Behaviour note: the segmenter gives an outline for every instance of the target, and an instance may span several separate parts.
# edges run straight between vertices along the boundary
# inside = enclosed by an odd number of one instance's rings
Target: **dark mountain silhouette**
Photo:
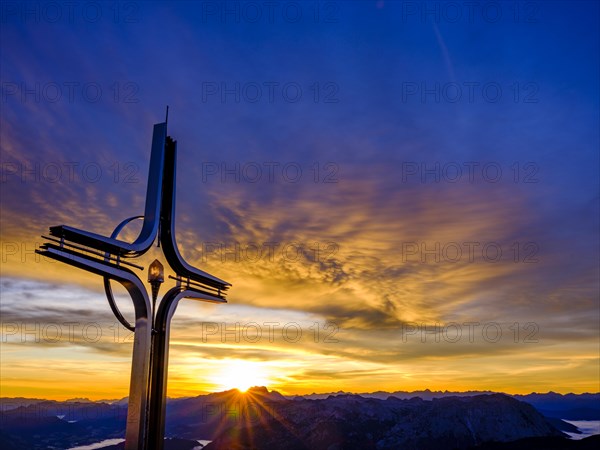
[[[454,391],[432,391],[428,389],[418,391],[395,391],[391,392],[383,391],[379,391],[364,393],[357,393],[363,397],[386,399],[390,396],[393,396],[400,399],[408,399],[418,397],[424,400],[432,400],[438,398],[457,396],[465,397],[486,394],[492,394],[495,392],[489,391],[466,391],[462,392]],[[295,396],[290,398],[305,399],[324,399],[332,395],[349,394],[354,394],[350,392],[338,391],[339,392],[325,393],[316,393],[299,396]]]
[[[243,421],[256,421],[263,417],[269,416],[274,404],[281,402],[290,402],[284,396],[275,391],[268,391],[266,387],[252,387],[247,392],[242,394],[236,389],[223,392],[170,401],[167,405],[167,414],[166,435],[192,439],[201,437],[208,440],[214,438],[222,429]]]
[[[471,392],[458,396],[430,392],[431,401],[416,397],[401,399],[396,396],[379,392],[373,397],[351,394],[330,395],[326,398],[314,399],[297,396],[287,398],[277,392],[254,386],[244,394],[234,390],[187,398],[168,400],[166,436],[172,438],[166,448],[176,450],[197,447],[197,439],[212,440],[206,449],[283,448],[287,450],[302,449],[379,449],[480,448],[521,448],[522,442],[540,446],[526,448],[586,448],[590,440],[570,441],[559,430],[577,432],[575,427],[554,417],[545,418],[532,405],[503,394],[479,394]],[[16,399],[2,398],[0,402],[3,408],[0,417],[0,449],[62,449],[125,436],[126,398],[110,404],[79,399],[63,402],[34,399]],[[561,408],[587,408],[600,394],[565,395],[551,393],[520,396],[560,415]]]
[[[549,417],[545,416],[546,421],[552,425],[559,430],[565,432],[573,433],[578,434],[582,434],[576,426],[561,419]]]
[[[96,402],[87,403],[75,402],[40,401],[25,403],[26,405],[2,411],[0,415],[0,449],[8,448],[15,443],[19,443],[21,449],[40,449],[55,448],[59,449],[94,443],[106,439],[123,437],[125,433],[127,407]]]
[[[322,449],[409,449],[469,448],[490,441],[506,442],[529,437],[563,437],[562,433],[547,422],[543,416],[530,405],[502,394],[492,394],[469,397],[451,397],[427,401],[417,398],[402,400],[392,397],[384,400],[353,395],[330,396],[326,399],[279,401],[272,405],[271,416],[260,417],[256,422],[241,420],[225,429],[207,446],[206,450],[285,448],[289,450]]]
[[[549,417],[571,420],[600,420],[600,393],[593,394],[589,393],[581,394],[566,394],[564,395],[552,392],[542,394],[534,393],[523,395],[516,395],[513,397],[531,404],[546,416]]]

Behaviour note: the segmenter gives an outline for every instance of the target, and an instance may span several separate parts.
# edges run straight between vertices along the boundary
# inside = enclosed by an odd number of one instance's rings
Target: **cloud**
[[[302,374],[327,377],[337,369],[357,385],[429,382],[500,386],[506,374],[530,386],[558,384],[565,379],[580,387],[593,380],[590,346],[597,342],[598,230],[597,41],[588,8],[547,6],[542,21],[532,27],[503,20],[495,25],[440,23],[437,31],[412,18],[398,28],[401,6],[385,3],[385,15],[371,4],[346,4],[336,23],[228,23],[203,20],[201,7],[147,3],[136,23],[23,23],[11,19],[1,30],[3,41],[14,44],[2,51],[1,203],[2,322],[33,325],[34,333],[52,332],[51,324],[100,322],[105,339],[96,342],[80,332],[76,341],[44,339],[39,343],[20,342],[22,329],[5,328],[10,365],[25,351],[14,377],[38,370],[46,350],[72,371],[67,355],[74,348],[86,365],[91,355],[129,362],[129,340],[114,342],[111,316],[98,277],[33,254],[48,226],[62,223],[108,235],[120,221],[143,211],[152,124],[163,120],[165,104],[171,104],[169,130],[179,144],[177,238],[187,261],[233,283],[228,304],[211,307],[183,302],[174,320],[172,356],[183,373],[187,357],[216,365],[231,356],[278,363],[295,389],[302,389]],[[207,322],[232,324],[277,321],[277,340],[264,342],[202,342],[197,329]],[[487,102],[479,93],[471,103],[465,89],[460,102],[437,101],[433,93],[405,98],[406,85],[430,88],[449,82],[497,83],[504,93],[498,102]],[[265,90],[260,101],[234,100],[235,94],[204,96],[207,84],[219,87],[296,83],[304,90],[300,102],[287,102],[279,89],[271,102]],[[446,342],[438,327],[467,322],[500,323],[504,339],[494,344],[485,340]],[[339,327],[333,344],[314,339],[313,324]],[[289,342],[280,335],[284,323],[299,323],[305,333],[297,342]],[[85,99],[80,88],[88,82],[100,86],[104,95],[96,103]],[[43,93],[53,82],[64,88],[61,101],[52,102]],[[402,330],[415,324],[438,331],[425,334],[432,342]],[[448,79],[438,37],[452,59],[453,80]],[[537,324],[539,343],[524,345],[529,323]],[[128,296],[117,287],[120,306],[130,318],[132,311]],[[144,266],[162,254],[155,246],[139,261]],[[80,83],[71,102],[64,83]],[[139,223],[125,229],[123,239],[132,239]],[[520,327],[517,344],[510,325]]]

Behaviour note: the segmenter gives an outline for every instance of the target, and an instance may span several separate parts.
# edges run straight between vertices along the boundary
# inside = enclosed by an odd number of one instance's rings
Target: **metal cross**
[[[102,276],[107,298],[115,317],[127,328],[134,332],[134,338],[125,441],[125,450],[162,450],[164,438],[167,376],[168,370],[168,347],[171,319],[181,298],[226,304],[225,294],[231,284],[192,266],[183,259],[176,243],[175,223],[177,142],[167,135],[167,120],[154,126],[144,215],[131,217],[122,221],[108,237],[64,225],[50,227],[50,235],[42,237],[47,240],[36,252],[45,256]],[[156,261],[150,266],[149,281],[152,286],[152,304],[144,284],[131,268],[143,271],[143,267],[130,261],[146,253],[157,239],[167,262],[175,274],[176,285],[167,292],[156,307],[155,303],[160,283],[164,281],[161,262]],[[118,282],[126,288],[133,302],[135,314],[135,325],[130,324],[119,311],[112,293],[111,280]],[[143,219],[143,224],[138,237],[131,243],[119,240],[118,235],[127,224],[135,219]]]

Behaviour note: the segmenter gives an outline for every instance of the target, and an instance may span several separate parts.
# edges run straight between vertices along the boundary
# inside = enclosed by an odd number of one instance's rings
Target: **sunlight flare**
[[[267,386],[270,382],[267,370],[263,364],[251,361],[235,360],[224,361],[224,364],[212,381],[223,390],[237,389],[242,392],[247,391],[250,387],[257,386]]]

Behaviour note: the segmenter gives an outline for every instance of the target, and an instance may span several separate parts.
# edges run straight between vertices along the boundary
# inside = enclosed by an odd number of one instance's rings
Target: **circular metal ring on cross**
[[[104,277],[104,285],[106,296],[112,311],[115,316],[123,326],[131,331],[135,331],[135,326],[132,326],[124,317],[118,308],[114,298],[110,281],[109,277]],[[138,219],[143,219],[144,216],[135,216],[124,220],[118,225],[110,236],[112,239],[116,239],[118,235],[124,227],[132,221]],[[105,252],[105,257],[104,261],[108,262],[110,254]]]

